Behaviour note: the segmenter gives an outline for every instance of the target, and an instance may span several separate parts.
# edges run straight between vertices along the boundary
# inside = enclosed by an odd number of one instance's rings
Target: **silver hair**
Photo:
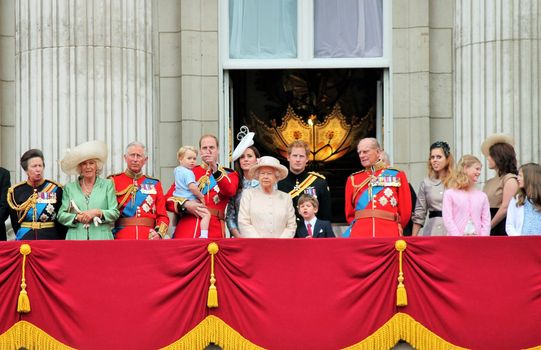
[[[380,155],[380,160],[386,164],[388,166],[390,166],[390,158],[387,152],[383,151],[382,151]]]
[[[274,172],[276,179],[279,179],[281,174],[279,170],[277,170],[273,167],[269,166],[261,166],[261,167],[257,169],[254,173],[254,177],[257,178],[259,178],[261,168],[265,168],[265,167],[274,169]]]
[[[126,146],[125,153],[125,155],[128,155],[128,152],[129,148],[136,146],[136,147],[140,147],[143,149],[145,157],[146,155],[147,157],[147,151],[146,146],[142,143],[138,141],[134,141],[130,143]]]
[[[366,140],[370,141],[371,144],[373,149],[380,150],[381,150],[381,147],[377,139],[372,137],[369,137],[361,139],[358,143],[358,145],[361,141]]]

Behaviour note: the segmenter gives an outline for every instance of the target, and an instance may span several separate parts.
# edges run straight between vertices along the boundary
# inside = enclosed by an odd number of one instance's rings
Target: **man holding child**
[[[201,137],[199,142],[202,164],[194,167],[193,170],[199,188],[204,197],[205,204],[179,197],[174,196],[175,184],[172,185],[166,195],[167,200],[166,207],[170,211],[181,215],[175,229],[173,238],[196,238],[201,236],[198,227],[199,219],[203,217],[206,210],[210,211],[211,217],[208,230],[208,238],[221,238],[225,237],[225,209],[231,197],[235,196],[238,186],[238,175],[231,169],[226,168],[218,164],[218,156],[219,152],[217,136],[206,134]]]

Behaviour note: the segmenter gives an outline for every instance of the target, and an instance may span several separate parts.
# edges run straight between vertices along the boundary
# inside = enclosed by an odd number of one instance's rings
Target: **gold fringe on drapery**
[[[403,268],[403,253],[407,246],[406,242],[403,240],[399,240],[395,242],[395,248],[399,253],[399,269],[398,284],[396,296],[396,306],[403,307],[408,305],[407,295],[404,283],[403,284],[404,279]]]
[[[55,339],[39,328],[28,322],[24,321],[19,321],[4,333],[0,335],[0,349],[17,349],[24,348],[29,349],[52,350],[68,350],[72,348]]]
[[[214,343],[224,349],[249,350],[255,350],[264,349],[247,340],[236,331],[216,316],[208,316],[189,332],[180,339],[172,344],[163,348],[166,350],[184,350],[203,349],[207,347],[210,343]]]
[[[214,259],[215,255],[219,250],[219,246],[214,241],[208,245],[208,251],[211,256],[211,265],[210,280],[210,284],[208,292],[207,307],[210,308],[214,308],[218,307],[218,293],[217,289],[215,285],[216,281],[214,271]]]
[[[374,333],[360,342],[344,349],[351,350],[362,350],[385,349],[389,349],[395,346],[399,340],[403,340],[407,342],[416,349],[420,350],[427,349],[425,350],[442,349],[453,350],[466,349],[461,347],[451,344],[435,334],[407,314],[403,313],[397,313],[387,322]]]
[[[29,244],[22,244],[20,247],[20,252],[23,256],[22,268],[21,285],[21,290],[19,294],[17,308],[18,313],[27,313],[31,311],[29,298],[26,289],[25,269],[26,265],[26,258],[31,252],[31,248]]]

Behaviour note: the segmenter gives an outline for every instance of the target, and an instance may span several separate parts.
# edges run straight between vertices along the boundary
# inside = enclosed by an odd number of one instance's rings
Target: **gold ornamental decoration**
[[[310,144],[310,160],[317,162],[329,162],[341,158],[356,147],[356,142],[361,138],[368,135],[374,124],[374,108],[370,109],[366,115],[361,118],[352,117],[350,123],[342,113],[340,105],[337,103],[321,123],[314,114],[305,119],[296,114],[290,104],[279,127],[275,119],[265,123],[252,112],[251,119],[251,127],[255,132],[259,142],[269,150],[276,150],[282,157],[287,158],[287,145],[296,140],[304,140]]]

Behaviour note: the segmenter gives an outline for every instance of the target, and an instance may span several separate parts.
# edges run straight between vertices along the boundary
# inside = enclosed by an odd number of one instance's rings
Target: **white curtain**
[[[382,0],[314,0],[314,32],[314,45],[315,57],[321,58],[374,57],[379,57],[383,55],[383,7]]]
[[[297,0],[229,0],[230,37],[229,54],[230,58],[297,58]]]

